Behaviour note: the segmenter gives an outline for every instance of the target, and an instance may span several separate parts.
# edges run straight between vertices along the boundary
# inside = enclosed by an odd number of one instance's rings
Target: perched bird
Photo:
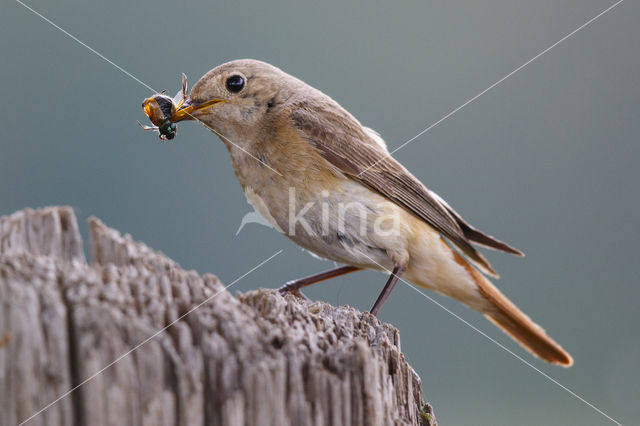
[[[389,154],[381,137],[363,125],[329,96],[275,67],[264,62],[246,59],[222,64],[205,74],[196,84],[172,120],[176,121],[197,119],[218,135],[229,151],[235,173],[250,202],[275,227],[303,248],[316,255],[346,265],[336,269],[286,283],[280,290],[298,293],[300,288],[330,278],[362,269],[372,269],[393,271],[370,312],[377,314],[399,277],[416,285],[454,298],[485,316],[533,354],[550,363],[569,366],[574,362],[569,354],[511,302],[482,274],[497,276],[490,264],[475,248],[474,244],[518,255],[522,252],[472,227],[441,198],[425,186]]]

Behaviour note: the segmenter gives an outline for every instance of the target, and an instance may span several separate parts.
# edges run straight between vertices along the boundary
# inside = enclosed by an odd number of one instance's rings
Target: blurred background
[[[569,369],[549,366],[531,357],[478,314],[435,294],[431,296],[620,422],[634,425],[640,415],[639,247],[638,130],[640,115],[639,3],[627,0],[395,154],[396,158],[476,226],[526,252],[524,260],[495,252],[485,253],[501,275],[498,286],[574,356],[576,365]],[[194,1],[183,4],[166,0],[91,2],[76,0],[31,0],[26,3],[155,89],[177,92],[184,71],[193,85],[207,70],[229,60],[248,57],[268,61],[331,95],[365,124],[378,130],[393,149],[613,4],[602,0],[367,2],[324,1],[222,2]],[[91,215],[167,254],[186,268],[217,274],[227,284],[283,247],[285,252],[232,287],[232,292],[279,286],[287,280],[327,269],[333,265],[310,257],[272,229],[250,223],[236,236],[242,216],[252,210],[234,176],[224,145],[204,127],[182,122],[176,140],[162,144],[154,133],[141,131],[135,120],[147,121],[139,106],[150,91],[17,3],[8,1],[0,13],[0,79],[5,100],[0,105],[0,215],[30,206],[73,205],[86,238],[86,219]],[[397,286],[379,317],[400,329],[404,354],[423,380],[424,398],[432,403],[441,425],[603,425],[611,422],[405,285]],[[361,272],[314,286],[306,292],[312,298],[369,310],[386,279],[380,272]]]

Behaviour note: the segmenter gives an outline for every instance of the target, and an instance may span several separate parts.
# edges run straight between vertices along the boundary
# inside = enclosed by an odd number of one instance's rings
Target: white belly
[[[247,186],[245,190],[249,200],[256,210],[278,229],[303,248],[320,257],[351,265],[375,269],[393,268],[394,264],[391,257],[393,253],[406,251],[408,231],[402,219],[407,213],[401,208],[355,181],[347,180],[336,190],[302,191],[294,187],[284,189],[264,191]]]

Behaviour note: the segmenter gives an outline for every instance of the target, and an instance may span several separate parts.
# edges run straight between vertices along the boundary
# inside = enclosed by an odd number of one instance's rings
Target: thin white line
[[[107,369],[197,309],[282,252],[281,250],[276,253],[234,281],[219,292],[209,297],[180,317],[104,367],[22,422],[19,426],[23,425],[100,374]],[[434,123],[389,153],[390,156],[451,116],[496,86],[588,25],[624,1],[620,0],[543,51],[511,72]],[[587,401],[498,342],[409,283],[402,278],[397,277],[403,282],[461,321],[465,324],[485,337],[539,373],[546,378],[614,423],[621,426],[621,424]],[[153,92],[157,92],[151,87],[94,49],[51,21],[35,10],[19,0],[15,1],[83,46],[125,74]],[[223,138],[278,174],[283,176],[274,169],[254,156],[195,117],[191,116]],[[379,162],[384,159],[380,159],[361,172],[359,176]],[[381,264],[377,265],[386,270]],[[364,257],[370,257],[363,253]]]
[[[593,409],[617,425],[622,426],[620,423],[570,389],[560,383],[555,379],[542,371],[523,358],[512,351],[479,329],[426,294],[411,284],[402,279],[401,279],[404,283],[453,316],[507,352],[540,374],[544,377],[564,390],[574,397]]]
[[[24,3],[20,0],[15,1],[60,31],[110,64],[154,93],[159,93],[156,90],[123,68],[112,61],[102,54],[73,35],[50,20],[34,9]],[[270,169],[278,175],[283,176],[282,174],[232,141],[197,118],[190,114],[188,115],[215,133],[220,137],[224,139],[254,159]]]
[[[254,271],[262,266],[281,253],[284,250],[280,250],[257,265],[244,274],[237,278],[223,289],[212,295],[170,323],[166,326],[147,338],[137,345],[108,364],[98,371],[45,406],[25,420],[21,422],[18,426],[22,426],[58,402],[66,397],[79,388],[84,385],[121,360],[169,328],[173,325],[205,304]]]
[[[556,380],[533,365],[509,349],[479,329],[429,296],[413,285],[380,264],[364,253],[358,250],[363,255],[379,266],[379,267],[388,272],[432,302],[474,330],[520,361],[534,370],[567,392],[571,395],[596,411],[617,425],[622,426],[622,424],[617,421],[570,389],[560,383]]]
[[[216,130],[211,127],[206,123],[189,113],[186,114],[188,115],[199,123],[213,132],[221,138],[225,140],[251,157],[277,174],[283,177],[283,175],[268,164],[256,157],[240,146],[232,141],[228,138]]]
[[[17,4],[18,3],[48,23],[59,30],[72,39],[92,52],[128,76],[147,88],[153,92],[157,92],[154,89],[126,70],[115,63],[99,52],[82,41],[41,14],[29,6],[24,3],[20,0],[16,0]]]
[[[453,115],[510,77],[537,59],[593,22],[597,19],[617,6],[625,0],[620,0],[573,31],[562,38],[505,76],[494,83],[484,90],[468,100],[420,132],[416,135],[393,150],[385,156],[372,164],[358,174],[358,178],[369,169],[385,159],[392,156],[396,152],[415,140]]]

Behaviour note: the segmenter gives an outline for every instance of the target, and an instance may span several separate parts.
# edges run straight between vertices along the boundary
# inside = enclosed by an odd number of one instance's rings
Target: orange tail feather
[[[454,251],[455,260],[467,270],[477,285],[480,292],[494,307],[495,311],[486,313],[485,316],[526,349],[536,356],[550,363],[568,367],[573,364],[573,360],[569,353],[550,337],[546,334],[544,330],[520,310],[487,279],[467,262],[464,258]]]

